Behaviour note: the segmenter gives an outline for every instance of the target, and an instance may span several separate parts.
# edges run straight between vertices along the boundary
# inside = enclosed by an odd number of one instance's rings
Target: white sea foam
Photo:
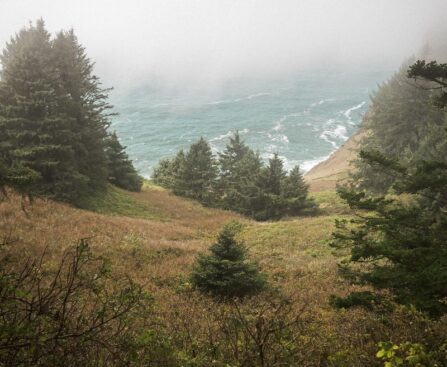
[[[359,104],[355,106],[350,108],[344,112],[344,116],[350,121],[351,121],[351,113],[354,111],[359,109],[363,107],[366,103],[365,101],[364,101]]]
[[[270,92],[261,92],[259,93],[251,94],[247,96],[242,97],[233,99],[221,100],[214,101],[206,103],[208,104],[206,105],[215,105],[224,104],[237,103],[243,101],[250,100],[264,96],[272,95],[272,93]]]
[[[291,113],[283,116],[274,122],[274,127],[271,129],[274,131],[280,131],[284,129],[283,123],[288,119],[292,117],[298,117],[303,115],[303,112],[297,112],[295,113]]]
[[[279,155],[279,157],[283,162],[284,167],[286,171],[290,172],[291,170],[297,166],[299,166],[301,172],[305,173],[309,171],[309,170],[321,162],[329,158],[329,155],[327,156],[322,157],[310,160],[297,160],[289,159],[285,156],[281,155]],[[262,156],[262,158],[266,161],[273,156],[273,153],[267,153]]]
[[[251,99],[263,96],[271,95],[273,93],[267,92],[262,92],[260,93],[252,94],[246,97],[246,99],[251,100]]]
[[[234,135],[235,131],[233,130],[231,130],[224,134],[222,134],[209,140],[209,142],[221,141],[222,140],[230,137]],[[245,128],[242,130],[238,131],[240,135],[241,134],[247,134],[249,131],[249,129]]]
[[[289,143],[289,140],[287,136],[282,134],[276,135],[277,136],[272,136],[269,134],[272,141],[274,141],[287,144]]]
[[[231,101],[229,100],[218,100],[216,101],[215,101],[207,103],[209,105],[217,105],[227,103],[231,103]]]
[[[310,160],[303,161],[300,165],[300,169],[305,173],[306,173],[312,169],[314,167],[320,163],[324,161],[330,157],[330,155],[326,156]]]
[[[223,140],[223,139],[228,138],[233,135],[233,131],[228,131],[227,133],[223,134],[220,135],[209,140],[211,142]]]
[[[325,130],[320,134],[320,138],[324,140],[332,145],[334,149],[338,148],[340,142],[345,142],[348,138],[346,134],[347,134],[347,130],[345,126],[338,124],[334,127],[330,126],[333,125],[335,121],[334,119],[330,119],[326,124],[328,128]]]
[[[327,99],[323,99],[317,102],[312,103],[310,106],[311,108],[322,105],[323,104],[327,102],[331,102],[336,100],[333,98],[329,98]]]

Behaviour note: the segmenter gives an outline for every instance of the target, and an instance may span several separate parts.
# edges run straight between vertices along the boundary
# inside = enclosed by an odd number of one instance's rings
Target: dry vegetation
[[[180,360],[184,366],[357,366],[376,365],[374,355],[379,341],[390,340],[394,342],[429,340],[436,337],[444,326],[442,322],[427,328],[428,321],[416,313],[398,309],[392,312],[384,310],[378,315],[361,309],[351,310],[334,310],[327,304],[330,294],[344,294],[353,289],[337,276],[337,260],[332,254],[328,244],[335,218],[348,215],[347,209],[337,200],[333,192],[314,193],[315,198],[323,209],[319,216],[263,223],[249,221],[229,212],[205,208],[194,202],[178,198],[159,188],[146,184],[142,193],[130,193],[110,187],[108,196],[89,204],[96,212],[78,209],[50,201],[37,200],[22,212],[20,197],[12,193],[0,205],[0,239],[8,239],[11,253],[21,259],[39,256],[46,247],[49,259],[58,260],[64,249],[74,244],[81,238],[89,238],[94,252],[110,259],[114,272],[119,275],[128,274],[147,289],[154,299],[154,312],[150,317],[156,320],[154,328],[157,334],[171,346],[176,360]],[[272,291],[242,303],[217,304],[212,300],[193,291],[187,278],[197,252],[206,250],[223,224],[236,218],[245,224],[241,237],[248,247],[250,255],[268,275]]]

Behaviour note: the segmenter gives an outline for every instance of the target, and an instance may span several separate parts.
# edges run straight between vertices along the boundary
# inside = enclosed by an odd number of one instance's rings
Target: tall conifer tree
[[[110,124],[108,111],[113,107],[107,101],[109,89],[103,89],[99,80],[93,73],[93,63],[87,56],[84,48],[78,41],[73,30],[66,32],[60,31],[53,42],[53,61],[59,72],[62,100],[59,108],[70,118],[71,128],[74,133],[71,143],[76,156],[76,168],[84,183],[93,188],[104,188],[108,175],[107,158],[105,152],[105,140],[107,136],[107,129]]]
[[[2,66],[0,88],[0,147],[3,160],[8,167],[14,167],[28,177],[21,181],[33,180],[32,192],[67,200],[72,196],[74,190],[73,177],[76,173],[74,152],[70,143],[73,137],[69,118],[60,110],[59,79],[59,74],[52,61],[52,49],[49,34],[46,30],[43,20],[38,20],[36,24],[23,29],[14,37],[7,44],[1,56]],[[14,174],[10,183],[15,183]]]

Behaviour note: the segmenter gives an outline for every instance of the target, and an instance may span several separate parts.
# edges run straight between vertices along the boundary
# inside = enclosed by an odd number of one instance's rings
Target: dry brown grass
[[[68,205],[38,199],[25,213],[21,209],[21,198],[11,193],[8,199],[0,203],[0,238],[10,239],[13,254],[23,259],[39,255],[46,247],[50,258],[56,259],[66,247],[73,245],[81,238],[89,238],[93,251],[106,256],[111,260],[114,271],[118,274],[127,274],[145,286],[154,297],[156,313],[174,341],[186,348],[192,332],[195,342],[206,345],[210,330],[217,333],[218,319],[214,318],[219,307],[213,301],[190,290],[188,275],[197,253],[206,250],[223,224],[231,220],[241,220],[245,225],[241,237],[249,248],[251,257],[257,261],[268,275],[272,287],[280,288],[284,294],[291,298],[296,310],[306,307],[305,322],[299,338],[312,358],[302,365],[315,366],[324,365],[337,366],[326,361],[329,355],[341,351],[346,354],[345,360],[352,358],[351,365],[370,365],[378,341],[391,339],[395,341],[415,339],[425,332],[415,325],[406,325],[409,317],[398,314],[386,317],[385,323],[364,310],[338,311],[329,308],[328,299],[331,294],[345,294],[355,288],[343,281],[337,274],[337,260],[331,253],[328,243],[334,224],[337,203],[330,198],[331,210],[326,214],[314,217],[298,218],[278,222],[258,223],[244,219],[234,213],[202,207],[197,203],[176,197],[164,190],[147,185],[141,193],[121,193],[138,202],[141,209],[156,214],[153,219],[132,218],[115,214],[107,215],[74,208]],[[325,194],[320,200],[332,196]]]

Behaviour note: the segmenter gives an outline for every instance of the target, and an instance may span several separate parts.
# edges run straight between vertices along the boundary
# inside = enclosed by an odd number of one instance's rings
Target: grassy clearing
[[[147,205],[145,205],[131,196],[131,193],[116,187],[112,185],[108,185],[107,189],[104,193],[100,193],[93,195],[80,203],[80,207],[92,211],[103,214],[123,216],[134,218],[138,218],[154,220],[168,220],[169,218],[153,210]]]
[[[342,295],[357,288],[350,285],[340,278],[337,272],[337,260],[332,254],[328,242],[334,227],[335,218],[348,217],[348,211],[333,192],[314,193],[313,197],[322,208],[319,216],[296,218],[275,222],[259,223],[245,219],[231,212],[206,208],[192,201],[177,197],[147,182],[141,193],[130,193],[112,187],[104,197],[95,199],[90,207],[93,211],[84,210],[51,201],[39,200],[27,208],[26,215],[21,209],[21,197],[11,194],[8,199],[0,203],[0,239],[7,238],[14,244],[10,249],[20,260],[38,256],[45,248],[50,261],[56,261],[64,249],[74,244],[81,238],[89,238],[93,251],[110,259],[113,272],[118,276],[127,274],[144,286],[154,299],[154,316],[177,349],[194,353],[198,350],[208,350],[206,346],[210,339],[209,330],[216,328],[220,306],[210,299],[191,291],[188,276],[198,253],[206,251],[223,225],[231,220],[243,221],[244,228],[240,236],[249,249],[249,256],[260,264],[262,271],[267,274],[270,284],[292,300],[293,312],[306,309],[297,344],[306,356],[307,366],[359,366],[372,365],[364,362],[373,360],[378,341],[388,340],[399,341],[402,335],[410,339],[413,332],[408,321],[397,315],[390,316],[382,324],[374,315],[362,310],[337,311],[329,308],[328,301],[331,294]],[[355,359],[357,363],[328,364],[326,359],[340,351]],[[421,332],[415,328],[414,336]]]
[[[310,193],[310,198],[314,199],[318,205],[320,209],[322,215],[332,215],[349,214],[350,210],[346,203],[343,202],[338,195],[335,190],[324,190],[326,191],[314,192]]]

